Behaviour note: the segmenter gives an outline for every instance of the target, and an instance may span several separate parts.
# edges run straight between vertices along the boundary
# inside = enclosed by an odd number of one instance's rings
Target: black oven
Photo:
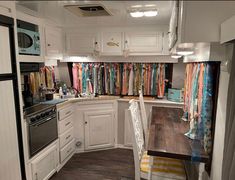
[[[48,145],[58,138],[57,122],[56,111],[56,107],[53,105],[40,104],[33,106],[29,109],[34,113],[26,115],[26,119],[28,124],[28,134],[29,154],[31,158],[33,156],[43,149]],[[34,110],[31,109],[34,108]]]

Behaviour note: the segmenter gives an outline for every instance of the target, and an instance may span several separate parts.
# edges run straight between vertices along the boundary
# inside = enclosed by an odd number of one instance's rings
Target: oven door
[[[34,156],[37,153],[48,145],[52,142],[58,138],[57,121],[56,116],[52,116],[54,117],[49,117],[39,122],[31,124],[28,125],[29,137],[29,149],[30,157]]]
[[[32,31],[20,28],[17,28],[18,40],[19,54],[26,55],[40,55],[40,42],[39,33],[37,32]]]

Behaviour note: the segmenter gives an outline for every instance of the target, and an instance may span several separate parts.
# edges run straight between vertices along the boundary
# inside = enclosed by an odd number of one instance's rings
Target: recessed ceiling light
[[[180,55],[175,54],[171,55],[171,58],[177,59],[183,57]]]
[[[158,15],[158,11],[156,10],[150,10],[148,11],[144,11],[144,16],[149,17],[157,16]]]
[[[190,55],[194,53],[193,51],[178,51],[177,54],[180,55],[185,56]]]
[[[157,5],[153,4],[147,4],[149,5],[145,5],[145,7],[155,7]]]
[[[143,17],[144,16],[144,12],[136,11],[134,12],[130,12],[130,15],[133,17]]]
[[[130,7],[134,8],[141,8],[143,6],[141,5],[134,5]]]

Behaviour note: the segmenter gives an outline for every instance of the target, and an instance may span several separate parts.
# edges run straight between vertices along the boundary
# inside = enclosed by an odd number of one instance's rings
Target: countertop
[[[60,103],[59,105],[65,105],[69,103],[84,102],[92,101],[92,102],[96,101],[111,100],[116,100],[122,102],[128,102],[132,99],[139,100],[139,97],[137,96],[126,96],[122,97],[118,96],[100,95],[102,96],[94,97],[88,97],[72,98],[74,97],[64,99],[62,99],[66,101]],[[144,97],[144,102],[147,103],[165,104],[181,106],[183,106],[184,103],[182,102],[176,102],[170,101],[166,99],[156,99],[152,97]]]

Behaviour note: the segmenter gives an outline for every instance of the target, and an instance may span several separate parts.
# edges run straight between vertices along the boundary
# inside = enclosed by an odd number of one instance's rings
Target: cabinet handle
[[[64,125],[67,126],[72,122],[69,122]]]
[[[69,134],[66,138],[66,140],[72,136],[70,135]]]
[[[38,180],[38,176],[36,172],[35,175],[36,180]]]
[[[66,111],[66,115],[70,114],[71,112],[72,111],[68,111],[67,113]]]
[[[49,46],[47,47],[51,46],[51,44],[46,44]]]
[[[69,153],[72,149],[71,147],[68,151],[67,149],[67,153]]]
[[[87,121],[85,121],[85,124],[87,124]]]

